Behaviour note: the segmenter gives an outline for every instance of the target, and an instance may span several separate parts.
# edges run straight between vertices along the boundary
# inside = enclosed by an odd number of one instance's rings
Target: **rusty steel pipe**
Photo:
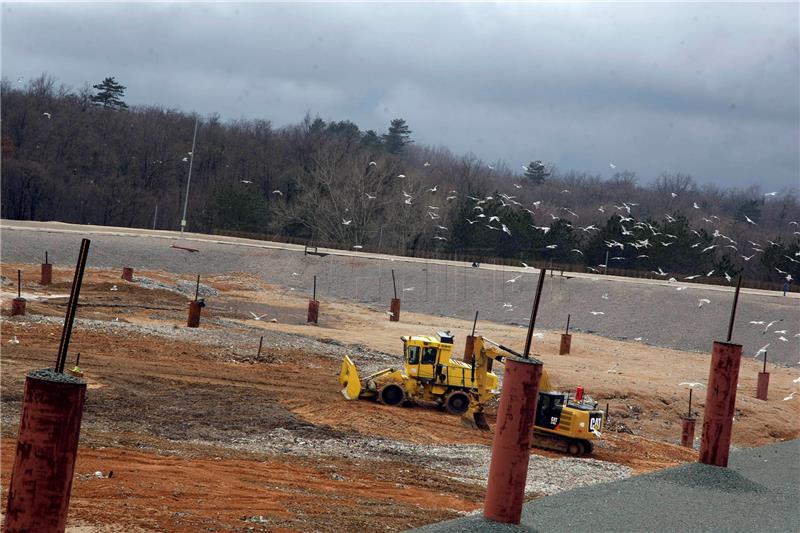
[[[571,339],[572,335],[564,333],[565,334],[561,334],[560,338],[559,355],[563,355],[570,354],[571,344]]]
[[[318,324],[319,306],[320,306],[319,301],[313,299],[309,301],[308,305],[307,318],[307,323]]]
[[[464,353],[463,357],[463,361],[468,364],[472,364],[473,360],[474,352],[474,347],[476,336],[474,335],[467,335],[466,337]]]
[[[725,467],[728,463],[733,418],[735,410],[736,388],[741,358],[742,346],[737,344],[714,341],[708,381],[701,440],[700,462],[711,465]]]
[[[15,457],[9,487],[4,529],[5,533],[35,532],[40,533],[61,533],[65,530],[78,447],[80,428],[86,393],[86,385],[83,380],[46,369],[31,372],[26,376]]]
[[[766,372],[759,372],[757,379],[757,385],[756,398],[760,400],[766,401],[768,398],[768,392],[770,376],[770,373]]]
[[[390,311],[389,320],[391,321],[398,322],[400,317],[401,300],[397,298],[392,298],[390,305]]]
[[[187,322],[187,327],[195,328],[199,327],[200,323],[200,318],[202,307],[202,303],[199,301],[193,301],[189,303],[188,317]]]
[[[690,448],[694,448],[695,423],[696,419],[692,417],[682,417],[681,446]]]
[[[52,264],[47,263],[43,263],[41,266],[41,270],[40,285],[45,286],[52,284]]]
[[[26,313],[26,300],[23,298],[15,298],[12,300],[11,311],[11,316],[24,316]]]
[[[123,269],[121,278],[126,281],[131,282],[133,281],[133,273],[134,271],[132,267],[124,267]]]
[[[519,524],[524,499],[530,452],[531,431],[533,424],[540,380],[542,372],[542,362],[534,358],[521,358],[514,356],[505,359],[505,371],[502,391],[499,404],[483,515],[488,519],[501,523]]]

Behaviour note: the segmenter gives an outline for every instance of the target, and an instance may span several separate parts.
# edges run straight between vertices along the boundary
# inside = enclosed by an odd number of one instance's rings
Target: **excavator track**
[[[557,451],[574,456],[578,456],[591,454],[593,447],[591,441],[585,440],[568,438],[537,431],[533,431],[531,437],[531,445],[534,447],[547,450]]]

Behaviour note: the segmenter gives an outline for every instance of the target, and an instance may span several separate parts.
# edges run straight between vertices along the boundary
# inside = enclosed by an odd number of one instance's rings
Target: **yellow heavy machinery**
[[[490,429],[483,414],[486,403],[500,394],[497,375],[492,371],[493,361],[500,362],[509,355],[520,356],[519,352],[480,336],[474,337],[473,351],[470,363],[452,358],[453,336],[445,332],[440,332],[435,336],[403,336],[404,365],[402,369],[388,368],[360,379],[352,359],[345,355],[339,379],[345,399],[374,399],[386,405],[400,406],[406,402],[435,402],[454,415],[460,415],[465,422],[484,431]],[[548,374],[543,370],[536,410],[532,439],[533,446],[579,455],[592,452],[592,441],[598,438],[604,422],[603,412],[579,387],[574,395],[553,391]]]

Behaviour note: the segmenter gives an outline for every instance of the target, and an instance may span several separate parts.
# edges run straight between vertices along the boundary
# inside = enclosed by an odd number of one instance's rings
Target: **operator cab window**
[[[407,350],[407,360],[409,365],[415,365],[419,363],[420,347],[418,346],[410,346]]]
[[[434,347],[427,347],[423,349],[422,364],[435,364],[437,359],[437,354],[438,350]]]

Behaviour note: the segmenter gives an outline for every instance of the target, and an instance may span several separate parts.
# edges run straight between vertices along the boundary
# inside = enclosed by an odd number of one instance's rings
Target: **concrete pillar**
[[[83,380],[44,369],[29,373],[25,382],[16,452],[9,488],[7,508],[5,518],[5,533],[31,532],[44,533],[59,533],[65,530],[78,447],[80,428],[87,387]]]
[[[734,414],[739,368],[741,359],[742,345],[715,341],[713,346],[704,412],[704,420],[702,430],[700,454],[700,462],[711,465],[726,467],[728,462],[733,418]]]
[[[768,397],[768,392],[770,373],[766,372],[759,372],[757,380],[757,393],[756,395],[757,399],[766,401]]]
[[[483,515],[490,520],[519,525],[524,497],[530,451],[530,444],[540,380],[542,372],[542,363],[536,359],[525,359],[517,357],[510,357],[505,360],[505,371],[502,391],[499,404]]]
[[[695,425],[696,419],[692,417],[681,417],[682,425],[681,442],[681,446],[690,448],[694,448]]]
[[[187,324],[188,327],[195,328],[199,327],[202,304],[200,301],[192,301],[189,305]]]
[[[397,298],[392,298],[390,306],[390,311],[391,313],[389,318],[391,322],[392,321],[398,322],[400,317],[401,300]]]
[[[52,264],[46,263],[41,265],[41,272],[40,285],[46,286],[52,284]]]
[[[468,335],[466,338],[464,354],[463,361],[468,364],[472,364],[474,348],[474,344],[477,336],[472,335]]]
[[[26,300],[23,298],[14,298],[12,301],[11,312],[11,316],[24,316],[26,313]]]
[[[560,344],[559,351],[559,355],[570,354],[571,342],[571,334],[561,334]]]
[[[319,301],[310,298],[308,305],[307,322],[310,323],[318,324],[319,305]]]
[[[133,274],[133,268],[131,267],[124,267],[123,270],[122,275],[122,279],[126,281],[132,282]]]

